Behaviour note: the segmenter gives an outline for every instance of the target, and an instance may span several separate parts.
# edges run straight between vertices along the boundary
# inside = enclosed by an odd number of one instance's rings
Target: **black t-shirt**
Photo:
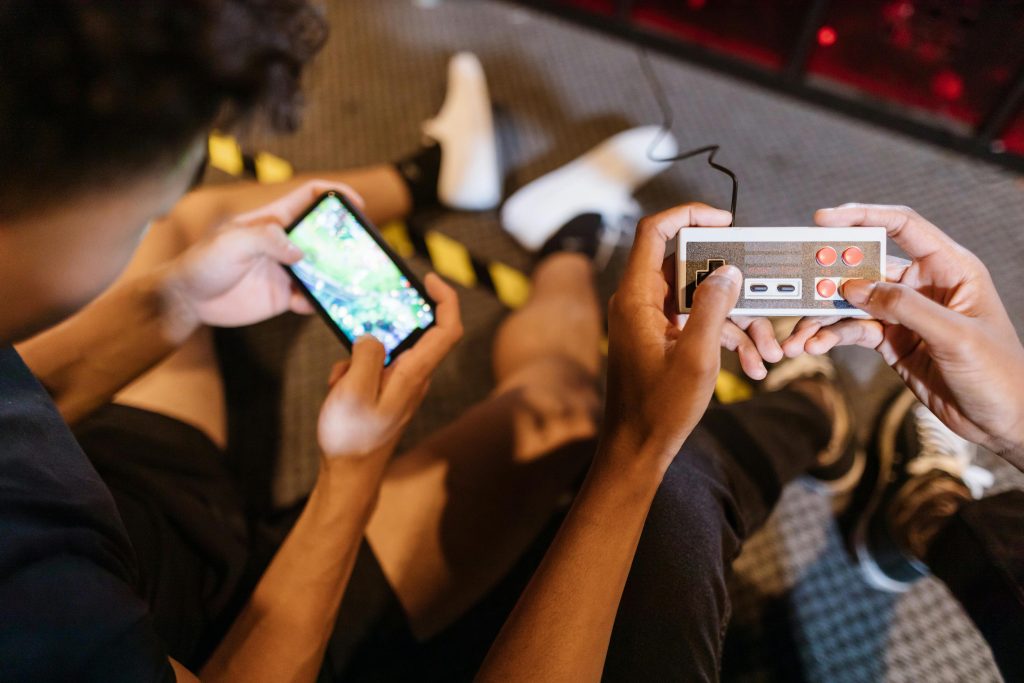
[[[46,392],[12,348],[0,348],[0,681],[174,681],[164,648],[152,628],[145,603],[132,591],[137,572],[134,554],[111,495],[77,443]]]

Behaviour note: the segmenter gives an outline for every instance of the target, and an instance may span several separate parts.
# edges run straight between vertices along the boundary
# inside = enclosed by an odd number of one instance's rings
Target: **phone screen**
[[[291,271],[308,292],[322,314],[349,344],[364,335],[372,335],[384,345],[388,361],[412,344],[435,320],[433,303],[413,274],[384,244],[382,238],[336,193],[328,192],[288,230],[288,236],[305,254],[304,259],[291,267]]]

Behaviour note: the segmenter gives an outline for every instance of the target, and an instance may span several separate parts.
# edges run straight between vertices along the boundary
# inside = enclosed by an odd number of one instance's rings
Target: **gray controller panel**
[[[730,264],[740,268],[744,278],[742,292],[732,315],[769,316],[841,315],[862,317],[866,315],[843,299],[839,291],[842,282],[849,279],[883,280],[886,255],[886,234],[883,228],[683,228],[677,239],[677,280],[680,312],[690,312],[696,286],[719,266]]]

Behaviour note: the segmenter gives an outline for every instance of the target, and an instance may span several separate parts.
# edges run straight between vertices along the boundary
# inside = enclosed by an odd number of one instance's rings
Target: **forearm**
[[[326,646],[334,627],[340,603],[353,567],[365,528],[373,509],[387,460],[386,455],[374,455],[366,458],[335,463],[335,470],[322,474],[301,516],[257,586],[247,605],[201,673],[203,681],[314,681],[318,675]]]
[[[118,391],[168,355],[194,333],[199,321],[169,283],[164,270],[160,269],[144,275],[120,281],[75,316],[21,344],[18,349],[26,363],[49,390],[66,421],[74,423],[111,399]]]
[[[663,476],[646,465],[642,452],[618,461],[631,464],[616,467],[599,454],[573,506],[549,551],[489,652],[477,679],[481,681],[600,681],[617,609],[651,503]]]

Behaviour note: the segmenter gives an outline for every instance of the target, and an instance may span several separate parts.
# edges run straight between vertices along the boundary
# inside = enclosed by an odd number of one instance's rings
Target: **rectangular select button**
[[[748,299],[800,299],[802,295],[801,278],[746,278],[744,288],[744,297]]]

